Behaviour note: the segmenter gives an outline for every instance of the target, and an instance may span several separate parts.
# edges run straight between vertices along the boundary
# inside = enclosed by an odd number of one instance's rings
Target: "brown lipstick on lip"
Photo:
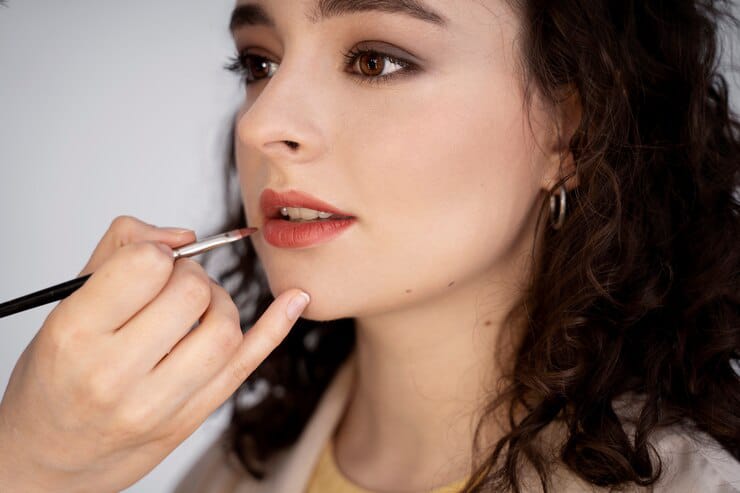
[[[259,204],[263,217],[262,236],[267,243],[274,247],[292,249],[312,247],[332,241],[358,221],[352,214],[342,211],[332,205],[306,193],[296,190],[288,190],[281,193],[266,187],[261,194]],[[310,209],[319,213],[317,217],[313,214],[299,218],[286,216],[286,210],[291,208]]]
[[[0,318],[66,298],[84,284],[92,274],[91,273],[12,300],[0,304]],[[173,259],[191,257],[242,239],[249,236],[259,230],[256,228],[240,228],[218,235],[212,236],[178,248],[173,249]]]

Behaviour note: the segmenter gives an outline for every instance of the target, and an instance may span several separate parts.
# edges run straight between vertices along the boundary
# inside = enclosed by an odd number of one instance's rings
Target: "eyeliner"
[[[66,298],[84,284],[93,273],[67,281],[41,290],[0,304],[0,318]],[[249,236],[259,230],[256,228],[241,228],[207,238],[173,249],[173,259],[191,257],[234,242]]]

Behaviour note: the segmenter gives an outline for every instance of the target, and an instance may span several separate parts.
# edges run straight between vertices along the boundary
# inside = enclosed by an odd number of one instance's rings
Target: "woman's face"
[[[403,13],[383,12],[337,13],[342,4],[351,3],[370,6],[395,2],[344,2],[337,0],[240,0],[236,6],[259,5],[274,21],[276,26],[246,25],[232,29],[237,49],[274,63],[263,67],[258,59],[251,64],[260,80],[250,83],[236,122],[235,140],[237,165],[248,226],[262,228],[265,219],[259,207],[262,190],[298,190],[312,195],[356,217],[356,222],[333,240],[305,248],[279,248],[268,243],[260,233],[250,237],[262,263],[274,296],[294,286],[307,290],[313,299],[302,317],[315,320],[370,316],[433,301],[453,290],[486,276],[506,272],[531,248],[535,212],[553,175],[545,113],[533,104],[530,128],[523,99],[515,39],[520,21],[501,1],[424,0],[423,5],[446,19],[446,27]],[[342,54],[353,50],[371,50],[409,61],[415,70],[381,56],[359,56],[351,66]],[[331,16],[313,23],[304,17],[321,2]]]

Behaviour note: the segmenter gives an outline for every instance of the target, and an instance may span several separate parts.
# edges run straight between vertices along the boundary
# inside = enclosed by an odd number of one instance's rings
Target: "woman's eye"
[[[388,54],[373,50],[354,50],[344,54],[345,64],[350,74],[362,83],[380,83],[402,75],[418,70],[417,66],[411,62]],[[240,75],[246,86],[273,75],[278,67],[278,63],[264,57],[243,52],[235,56],[230,57],[229,62],[224,68]]]
[[[396,77],[409,74],[419,69],[417,66],[407,60],[392,56],[378,51],[357,50],[348,52],[344,55],[347,67],[356,71],[349,72],[358,78],[359,82],[378,83],[384,82]]]
[[[239,74],[246,85],[251,84],[273,74],[277,69],[277,63],[273,62],[266,58],[261,56],[253,55],[242,52],[230,58],[228,63],[224,68],[235,73]]]

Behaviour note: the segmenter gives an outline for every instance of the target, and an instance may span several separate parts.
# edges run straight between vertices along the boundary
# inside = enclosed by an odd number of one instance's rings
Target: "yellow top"
[[[329,439],[323,449],[320,456],[317,464],[313,471],[306,493],[373,493],[373,492],[358,486],[348,480],[338,468],[335,462],[334,457],[332,440]],[[458,493],[462,488],[468,478],[464,478],[451,484],[430,490],[429,493]]]

